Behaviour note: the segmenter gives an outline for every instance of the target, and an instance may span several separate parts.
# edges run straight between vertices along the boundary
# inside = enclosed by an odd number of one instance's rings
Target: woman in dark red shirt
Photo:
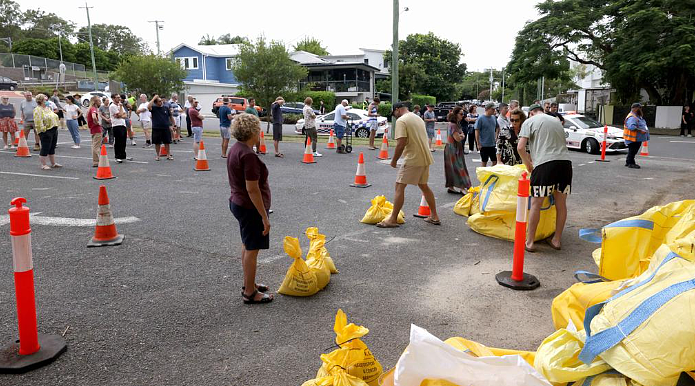
[[[262,249],[269,250],[269,236],[270,224],[268,218],[268,213],[271,203],[271,195],[268,183],[268,169],[253,150],[260,132],[260,121],[256,116],[249,114],[243,114],[234,119],[232,126],[232,132],[237,141],[229,150],[227,164],[229,184],[231,188],[230,209],[239,223],[242,242],[242,262],[244,281],[242,292],[244,303],[251,304],[267,303],[273,301],[273,295],[268,293],[268,287],[255,282],[258,252]]]

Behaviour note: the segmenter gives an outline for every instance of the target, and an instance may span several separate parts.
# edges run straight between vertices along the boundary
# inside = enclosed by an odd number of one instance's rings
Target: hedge
[[[419,105],[421,108],[421,110],[424,110],[425,105],[429,104],[436,105],[436,97],[427,95],[415,94],[411,94],[411,100],[413,105]]]
[[[307,97],[311,97],[313,101],[313,107],[317,109],[321,101],[323,101],[325,107],[326,105],[326,110],[333,109],[336,104],[336,97],[334,92],[326,91],[300,91],[296,97],[298,102],[303,102]]]

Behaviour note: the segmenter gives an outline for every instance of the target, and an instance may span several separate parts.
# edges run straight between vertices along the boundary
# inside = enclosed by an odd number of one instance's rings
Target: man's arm
[[[394,154],[391,162],[391,166],[396,169],[398,159],[400,158],[404,150],[407,143],[407,137],[402,137],[395,140],[397,141],[395,151],[394,149]]]
[[[531,173],[533,170],[533,166],[532,161],[530,156],[526,150],[526,146],[529,138],[524,137],[520,137],[517,146],[517,150],[522,159],[523,163],[526,167],[528,172]]]
[[[480,144],[480,131],[481,130],[477,129],[475,131],[475,136],[476,146],[480,149],[482,148]]]
[[[159,95],[153,95],[152,99],[150,101],[147,106],[148,110],[151,110],[154,104],[154,102],[158,96]]]

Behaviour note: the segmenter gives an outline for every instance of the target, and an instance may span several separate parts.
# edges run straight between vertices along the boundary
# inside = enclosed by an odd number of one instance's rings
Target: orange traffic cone
[[[16,149],[15,157],[31,157],[31,156],[25,137],[21,134],[18,142],[17,151]]]
[[[168,156],[168,153],[165,145],[163,144],[161,144],[160,147],[160,152],[159,156],[161,157]]]
[[[644,141],[642,145],[640,155],[643,156],[649,156],[648,145],[648,141]]]
[[[390,159],[388,152],[388,141],[387,137],[388,137],[386,132],[384,132],[382,139],[382,143],[379,154],[377,158],[382,160],[386,160]]]
[[[311,138],[307,136],[307,141],[305,149],[304,156],[302,162],[305,163],[316,163],[316,162],[313,155],[311,143]]]
[[[112,173],[109,163],[106,150],[106,146],[102,144],[101,152],[99,158],[97,173],[94,178],[99,180],[110,179],[115,178]]]
[[[203,141],[201,139],[197,160],[194,169],[194,171],[210,171],[205,149]]]
[[[421,218],[425,218],[430,216],[431,212],[427,202],[423,194],[422,196],[420,205],[416,214],[413,214],[413,216]]]
[[[22,137],[21,131],[22,133],[23,129],[18,129],[15,133],[14,144],[12,145],[16,146],[20,145],[19,144],[20,137]]]
[[[437,130],[436,141],[435,146],[441,146],[444,144],[442,143],[441,130],[439,129]]]
[[[118,234],[111,211],[109,200],[105,186],[101,184],[99,192],[97,217],[94,238],[88,243],[88,247],[113,246],[121,244],[125,236]]]
[[[329,137],[326,149],[334,149],[336,148],[333,129],[330,129]]]
[[[354,183],[349,186],[353,187],[364,188],[371,186],[371,184],[368,184],[367,181],[366,172],[364,162],[364,157],[361,151],[359,156],[357,169]]]
[[[262,130],[260,133],[260,138],[259,153],[262,154],[266,154],[267,150],[265,141],[264,137],[264,133]]]

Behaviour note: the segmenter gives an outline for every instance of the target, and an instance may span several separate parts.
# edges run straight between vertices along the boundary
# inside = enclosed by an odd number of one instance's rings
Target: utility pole
[[[505,75],[504,70],[503,68],[502,77],[502,98],[501,102],[504,103],[505,89]]]
[[[544,101],[544,88],[545,82],[545,78],[543,75],[541,85],[541,101]]]
[[[10,37],[6,37],[8,38],[0,38],[0,41],[4,41],[8,43],[9,47],[11,53],[12,49],[12,38]]]
[[[396,104],[399,100],[399,75],[398,71],[399,63],[399,40],[398,36],[399,20],[399,0],[393,0],[393,31],[392,54],[391,62],[392,60],[391,78],[392,82],[391,89],[391,98],[392,106]],[[392,125],[391,127],[395,129],[396,118],[392,116]],[[391,138],[395,138],[394,135],[395,130],[391,130]]]
[[[89,13],[89,9],[94,7],[88,7],[87,1],[85,3],[85,7],[78,7],[80,8],[84,8],[86,9],[88,24],[89,40],[91,56],[91,60],[92,64],[94,79],[94,90],[98,92],[98,79],[96,66],[95,61],[93,41],[92,36],[91,23]]]
[[[490,68],[490,74],[489,78],[490,84],[489,101],[492,101],[493,82],[494,78],[493,77],[493,70],[494,69]]]
[[[152,21],[147,21],[151,23],[155,23],[156,28],[157,48],[157,54],[159,57],[160,53],[160,45],[159,30],[164,28],[162,27],[164,26],[160,26],[159,23],[164,23],[164,21],[159,20],[156,20]]]

